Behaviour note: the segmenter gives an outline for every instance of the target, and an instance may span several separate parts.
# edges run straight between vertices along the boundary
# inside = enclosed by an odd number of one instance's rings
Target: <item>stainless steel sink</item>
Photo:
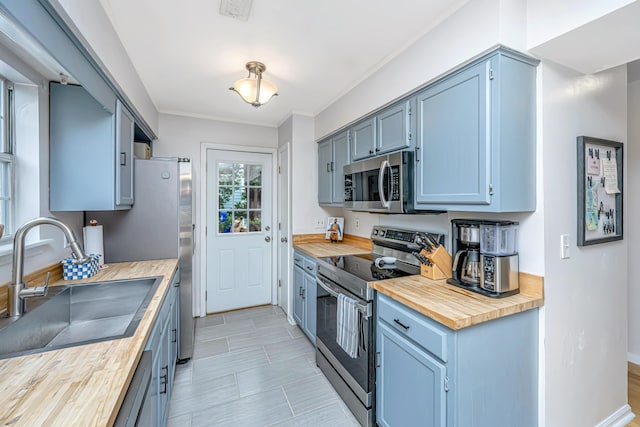
[[[0,359],[90,343],[127,337],[133,335],[155,292],[161,281],[161,276],[148,278],[79,284],[49,288],[50,296],[29,300],[26,314],[16,319],[7,318],[0,320]]]

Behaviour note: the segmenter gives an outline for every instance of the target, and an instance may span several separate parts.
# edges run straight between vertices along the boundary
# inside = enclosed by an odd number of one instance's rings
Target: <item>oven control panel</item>
[[[391,244],[395,246],[400,245],[407,246],[415,244],[418,233],[427,234],[442,245],[444,245],[445,236],[442,234],[434,232],[407,230],[384,226],[374,226],[371,235],[371,239],[376,243],[384,246],[386,244]]]

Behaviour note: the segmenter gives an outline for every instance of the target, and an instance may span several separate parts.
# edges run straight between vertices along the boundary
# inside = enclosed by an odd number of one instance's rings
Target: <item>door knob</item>
[[[282,237],[281,240],[282,243],[287,243],[288,241],[287,237]]]
[[[265,236],[265,240],[266,242],[270,242],[271,241],[271,237],[269,236]]]

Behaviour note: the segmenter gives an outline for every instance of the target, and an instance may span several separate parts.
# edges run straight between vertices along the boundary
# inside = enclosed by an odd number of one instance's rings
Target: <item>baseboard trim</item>
[[[627,403],[620,408],[608,417],[595,426],[598,427],[624,427],[635,418],[635,414],[631,410],[631,408]]]

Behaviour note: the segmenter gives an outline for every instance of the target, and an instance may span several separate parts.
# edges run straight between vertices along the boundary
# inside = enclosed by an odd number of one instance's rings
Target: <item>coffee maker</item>
[[[452,221],[452,247],[453,259],[452,278],[447,282],[492,297],[505,297],[519,292],[519,262],[517,250],[518,228],[518,222],[511,221],[471,220],[457,219]]]
[[[452,278],[448,280],[457,285],[465,287],[479,287],[481,277],[480,266],[480,225],[477,221],[467,220],[453,220],[452,241],[453,264],[452,269]]]

